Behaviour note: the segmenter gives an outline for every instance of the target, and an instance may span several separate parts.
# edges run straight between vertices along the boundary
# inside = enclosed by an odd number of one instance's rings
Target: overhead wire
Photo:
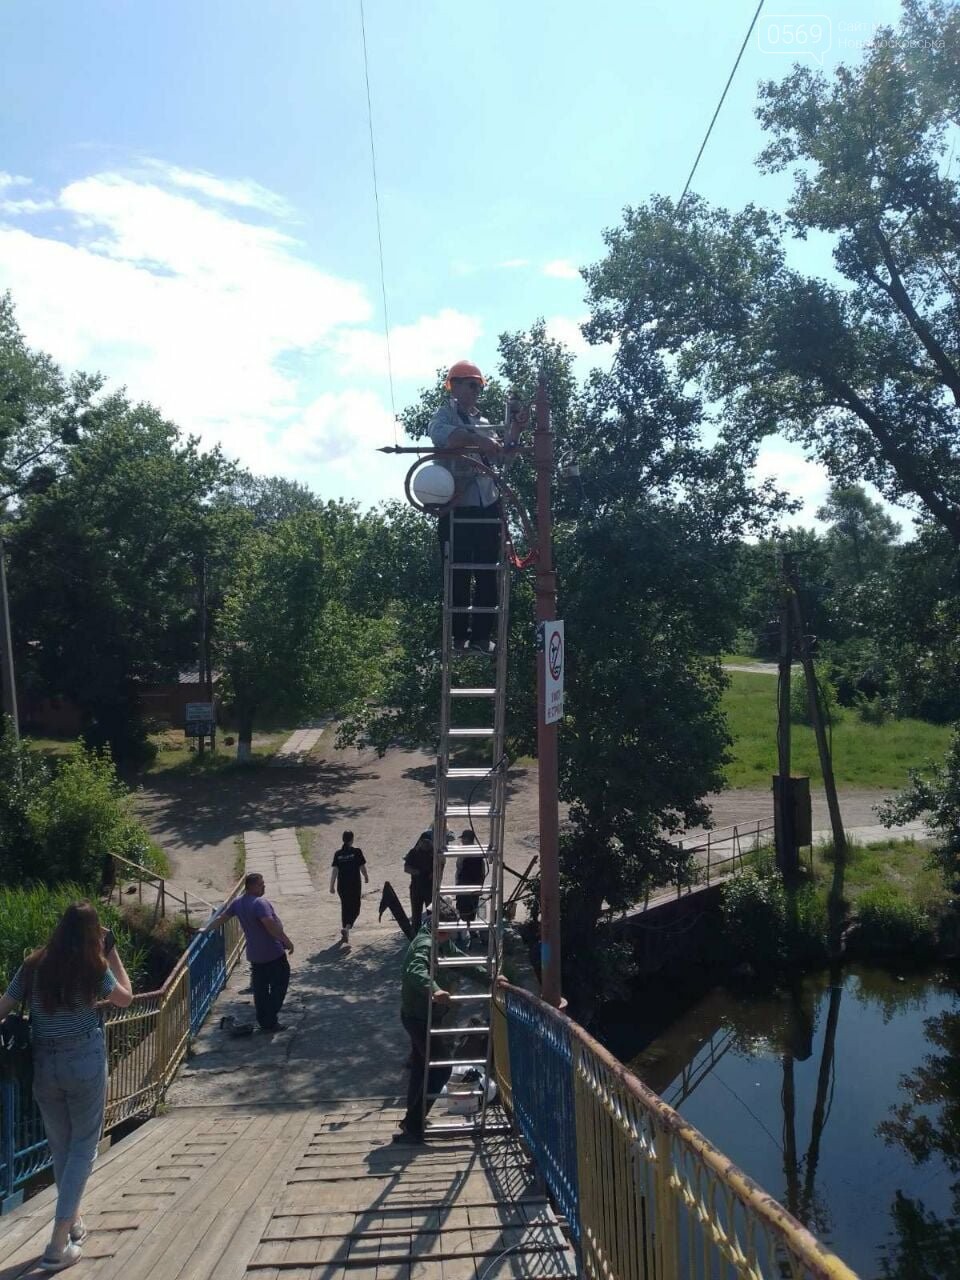
[[[398,421],[394,388],[390,332],[384,262],[381,212],[379,194],[368,57],[365,17],[363,0],[359,0],[359,4],[368,123],[375,210],[384,329],[389,389],[395,444],[399,445]]]
[[[719,114],[737,71],[763,5],[764,0],[759,0],[736,59],[704,137],[679,199],[676,210],[678,216],[712,132]]]

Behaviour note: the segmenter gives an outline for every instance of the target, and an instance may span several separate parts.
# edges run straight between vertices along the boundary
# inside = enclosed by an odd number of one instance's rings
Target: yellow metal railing
[[[501,981],[495,993],[493,1016],[495,1068],[502,1097],[570,1225],[585,1274],[595,1280],[797,1280],[857,1280],[855,1274],[788,1213],[577,1024],[533,995]],[[572,1105],[574,1124],[565,1114]]]
[[[104,1024],[109,1072],[107,1103],[104,1126],[108,1129],[125,1119],[150,1112],[164,1096],[188,1047],[191,1031],[189,949],[180,958],[160,989],[135,995],[131,1004],[125,1008],[109,1007]],[[224,936],[225,976],[229,974],[239,957],[243,944],[242,932],[236,919],[232,917],[216,927]],[[226,900],[231,902],[242,890],[242,880],[234,888]]]

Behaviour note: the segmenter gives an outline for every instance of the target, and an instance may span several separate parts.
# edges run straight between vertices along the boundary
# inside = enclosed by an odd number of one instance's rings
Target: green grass
[[[833,730],[833,767],[838,786],[895,790],[906,784],[909,769],[945,755],[952,729],[913,719],[891,720],[880,726],[861,723],[854,712],[848,709]],[[733,672],[722,702],[733,742],[733,759],[726,771],[730,787],[769,786],[777,765],[776,738],[776,681],[768,675]],[[794,774],[807,774],[814,780],[822,779],[813,729],[793,724],[791,768]]]
[[[942,875],[937,867],[930,864],[930,843],[909,839],[890,839],[863,843],[849,838],[844,880],[844,897],[855,907],[859,898],[883,888],[890,889],[906,902],[925,911],[935,914],[944,909],[948,896]],[[813,874],[819,891],[825,894],[829,888],[833,873],[833,844],[830,842],[814,847],[812,858]]]
[[[769,660],[757,658],[756,656],[725,652],[721,654],[721,663],[724,665],[732,664],[741,665],[755,665]]]
[[[317,832],[312,828],[296,827],[296,835],[301,855],[308,868],[312,865],[315,845],[317,836]]]

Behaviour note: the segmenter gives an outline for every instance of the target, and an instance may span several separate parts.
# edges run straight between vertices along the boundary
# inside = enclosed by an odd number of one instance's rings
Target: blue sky
[[[402,467],[373,450],[393,437],[386,371],[358,0],[170,0],[150,5],[118,0],[7,0],[0,10],[5,85],[0,167],[0,288],[11,288],[27,338],[69,367],[96,368],[253,468],[302,479],[322,495],[372,501],[401,494]],[[365,0],[397,408],[410,400],[438,366],[466,355],[489,367],[499,333],[546,316],[554,333],[574,343],[583,368],[592,362],[576,327],[586,314],[578,268],[602,255],[602,228],[617,223],[622,207],[661,192],[678,196],[755,7],[755,1],[574,0]],[[826,70],[858,56],[875,23],[898,17],[895,0],[833,0],[809,5],[768,1],[698,172],[693,188],[716,203],[784,205],[790,183],[759,175],[752,164],[764,141],[753,115],[758,80],[785,74],[792,58],[780,55],[787,13],[823,32],[814,48]],[[762,459],[815,509],[825,490],[824,474],[788,445],[772,440]],[[830,269],[822,244],[804,249],[811,269]]]

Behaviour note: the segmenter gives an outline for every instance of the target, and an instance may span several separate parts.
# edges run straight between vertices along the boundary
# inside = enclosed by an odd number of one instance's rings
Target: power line
[[[682,192],[676,211],[678,216],[697,169],[729,89],[731,85],[763,5],[763,0],[759,0],[757,7],[749,26],[740,49],[717,106],[714,112]]]
[[[394,428],[395,444],[399,442],[397,427],[397,415],[394,390],[387,298],[386,292],[380,204],[379,197],[371,96],[365,18],[363,0],[359,0],[365,83],[368,114],[368,125],[375,206],[381,290],[390,398]]]

